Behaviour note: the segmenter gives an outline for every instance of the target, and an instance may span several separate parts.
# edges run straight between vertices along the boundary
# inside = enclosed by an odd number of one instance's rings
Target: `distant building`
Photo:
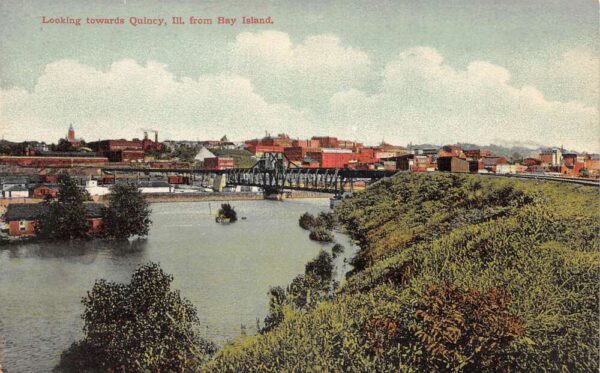
[[[211,158],[204,158],[204,169],[211,170],[221,170],[230,169],[234,168],[234,159],[229,157],[215,157]]]
[[[104,165],[108,163],[108,159],[104,157],[93,157],[87,156],[70,156],[66,157],[62,156],[0,156],[0,164],[10,165],[24,167],[36,167],[41,168],[50,166],[67,168],[79,166],[83,165],[98,166]]]
[[[2,198],[8,199],[19,198],[28,198],[29,196],[29,189],[23,186],[17,185],[15,185],[1,191]]]
[[[169,193],[173,192],[174,188],[168,183],[164,181],[142,181],[138,183],[138,187],[141,193],[145,194],[154,193]]]
[[[445,172],[462,173],[477,172],[478,168],[477,165],[477,161],[471,162],[465,159],[453,156],[443,156],[437,158],[437,165],[438,171]]]
[[[79,148],[81,145],[83,141],[82,139],[77,139],[75,136],[75,132],[74,128],[72,124],[70,124],[67,135],[65,139],[68,142],[75,148]]]
[[[484,157],[488,157],[492,155],[490,150],[482,149],[464,149],[462,150],[466,158],[478,159],[477,160]]]
[[[140,162],[144,161],[144,146],[142,141],[138,140],[126,140],[122,139],[120,140],[105,140],[88,143],[88,146],[97,153],[97,155],[108,158],[109,162],[122,162],[126,163],[135,162]]]
[[[552,149],[547,149],[542,151],[539,156],[541,161],[553,167],[557,167],[561,166],[563,159],[563,148],[554,148]]]
[[[445,145],[437,151],[437,156],[438,158],[445,157],[449,157],[466,158],[466,156],[460,147],[452,145]]]
[[[32,192],[32,197],[39,199],[44,199],[48,197],[52,198],[56,198],[59,192],[59,188],[58,184],[42,184],[33,187]]]
[[[490,157],[484,157],[480,159],[482,160],[485,169],[490,172],[496,172],[497,165],[502,164],[508,164],[508,160],[504,157],[498,157],[492,156]]]
[[[27,203],[23,204],[9,204],[4,215],[4,219],[9,228],[9,236],[16,237],[32,236],[35,235],[35,227],[39,220],[46,211],[46,205],[42,203]],[[105,205],[101,204],[89,202],[84,204],[86,211],[86,215],[90,229],[90,233],[97,233],[101,230],[102,222],[102,211]]]
[[[203,162],[206,158],[214,158],[215,156],[216,155],[206,148],[207,147],[202,146],[199,151],[197,155],[195,156],[194,160],[199,162]]]

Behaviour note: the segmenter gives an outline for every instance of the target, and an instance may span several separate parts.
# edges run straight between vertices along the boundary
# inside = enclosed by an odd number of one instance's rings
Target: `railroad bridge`
[[[219,184],[224,180],[225,185],[234,186],[254,186],[262,188],[267,195],[282,193],[285,190],[298,190],[331,193],[338,195],[354,189],[355,183],[359,182],[369,184],[382,178],[394,175],[397,171],[336,169],[328,168],[297,168],[281,154],[277,153],[265,153],[252,168],[237,168],[221,170],[210,170],[191,168],[169,169],[134,167],[104,167],[102,172],[119,173],[135,173],[154,174],[159,173],[168,174],[189,175],[195,178],[200,178],[202,184],[206,180],[219,180]]]

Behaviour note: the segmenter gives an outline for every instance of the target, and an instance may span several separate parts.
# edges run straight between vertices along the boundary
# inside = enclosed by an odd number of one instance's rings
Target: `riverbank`
[[[149,203],[161,203],[184,202],[199,202],[224,201],[265,200],[264,193],[217,193],[167,193],[145,194],[144,196]],[[325,193],[298,191],[284,194],[284,199],[327,199],[332,198],[330,194]],[[109,196],[107,195],[99,200],[101,203],[107,201]]]
[[[598,368],[598,270],[600,255],[597,251],[600,239],[597,228],[600,208],[596,191],[583,186],[448,174],[403,174],[381,181],[367,190],[341,202],[335,211],[337,219],[362,247],[350,261],[354,270],[330,300],[323,301],[307,312],[287,309],[277,327],[268,333],[242,338],[220,350],[208,366],[208,371],[310,371],[317,367],[325,372],[342,368],[349,371],[562,371],[592,371]]]

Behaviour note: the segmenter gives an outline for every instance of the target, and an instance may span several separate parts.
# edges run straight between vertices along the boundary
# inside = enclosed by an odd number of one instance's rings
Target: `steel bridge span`
[[[155,173],[187,175],[201,178],[202,181],[219,179],[220,182],[230,186],[254,186],[262,188],[266,194],[280,193],[286,190],[296,190],[332,193],[337,195],[353,190],[356,182],[363,182],[367,185],[386,177],[390,177],[397,173],[405,171],[363,170],[320,168],[298,168],[293,166],[283,155],[274,153],[266,153],[252,168],[239,168],[220,170],[210,170],[191,168],[168,169],[164,168],[122,167],[102,167],[103,172],[118,173],[142,173],[146,174]],[[490,174],[481,174],[481,176],[506,177],[521,179],[531,179],[542,181],[567,182],[587,186],[599,187],[600,185],[597,180],[591,180],[531,174],[502,175]]]
[[[398,171],[337,169],[325,168],[296,168],[280,154],[266,153],[252,168],[239,168],[220,170],[210,170],[191,168],[170,169],[135,167],[102,167],[103,172],[117,173],[170,174],[187,175],[211,180],[223,178],[226,185],[233,186],[254,186],[262,188],[267,194],[280,193],[284,190],[295,190],[321,192],[340,194],[346,191],[353,190],[355,183],[360,182],[368,184],[385,177],[392,176]]]

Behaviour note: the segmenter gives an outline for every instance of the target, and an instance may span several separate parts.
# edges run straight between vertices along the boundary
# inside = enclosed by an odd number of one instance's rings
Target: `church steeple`
[[[72,142],[73,141],[75,140],[75,132],[72,123],[71,123],[69,127],[67,139]]]

